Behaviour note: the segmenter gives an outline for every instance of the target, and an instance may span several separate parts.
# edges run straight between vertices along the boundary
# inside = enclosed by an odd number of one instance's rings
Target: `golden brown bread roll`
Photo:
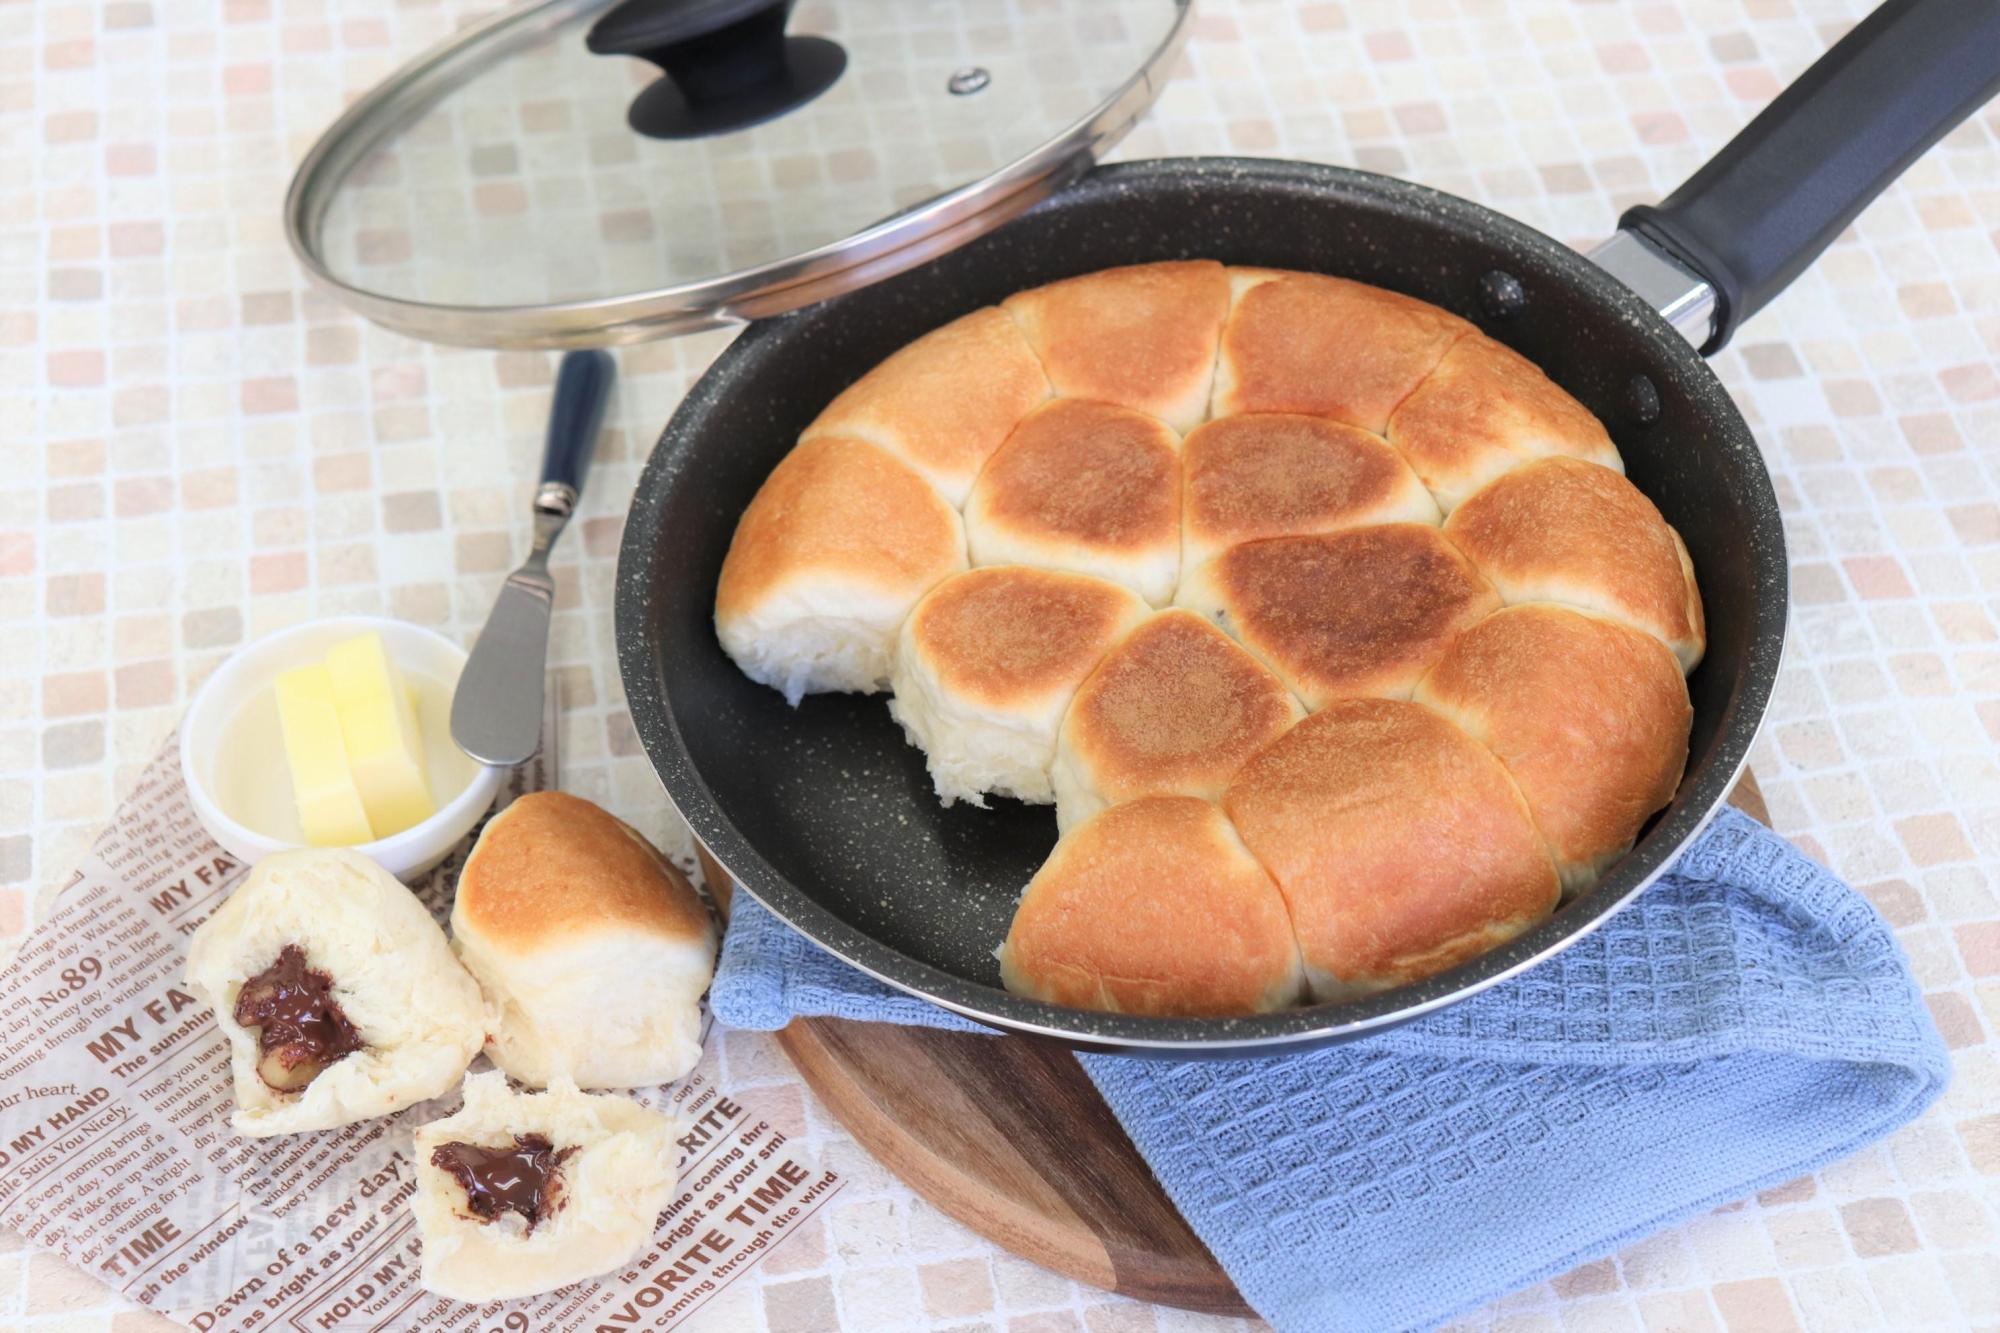
[[[699,1001],[712,976],[717,940],[713,921],[689,882],[644,836],[590,801],[557,790],[522,795],[487,824],[461,872],[452,915],[453,948],[501,1017],[487,1036],[486,1054],[513,1079],[538,1088],[562,1076],[585,1088],[631,1087],[661,1083],[687,1074],[701,1055]]]
[[[1497,758],[1444,718],[1418,703],[1351,699],[1314,714],[1250,760],[1222,801],[1247,846],[1279,884],[1294,923],[1312,997],[1320,1002],[1343,1000],[1420,979],[1472,958],[1512,938],[1554,909],[1559,891],[1556,872],[1514,784]]]
[[[1499,342],[1475,333],[1453,344],[1434,371],[1397,407],[1388,420],[1388,440],[1405,456],[1447,513],[1485,484],[1527,459],[1556,455],[1577,458],[1623,472],[1622,460],[1600,421],[1553,382],[1536,365]]]
[[[1050,397],[1050,388],[1040,363],[1014,319],[998,307],[984,307],[901,348],[838,396],[802,434],[802,441],[830,435],[867,440],[899,458],[936,487],[953,506],[962,506],[980,467],[1027,413]]]
[[[926,757],[935,788],[947,806],[960,798],[981,807],[988,792],[1042,804],[1053,799],[1049,774],[1059,725],[1076,689],[1110,649],[1149,613],[1144,601],[1125,587],[1086,576],[1013,565],[979,568],[948,578],[924,598],[906,621],[899,638],[891,712]]]
[[[1404,458],[1375,434],[1325,419],[1291,414],[1257,413],[1222,418],[1196,428],[1183,443],[1183,577],[1228,546],[1262,538],[1314,534],[1382,522],[1441,523],[1439,507]]]
[[[1604,467],[1567,458],[1547,458],[1513,469],[1468,499],[1452,513],[1443,530],[1511,604],[1549,600],[1602,614],[1648,631],[1671,648],[1684,671],[1692,671],[1705,650],[1705,626],[1699,593],[1687,549],[1650,500],[1626,479]]]
[[[1059,1004],[1124,1013],[1187,1016],[1267,1012],[1297,1002],[1301,988],[1299,951],[1280,893],[1216,806],[1192,797],[1148,797],[1109,808],[1066,835],[1028,886],[999,956],[1003,983],[1014,992]]]
[[[896,631],[917,600],[941,579],[967,566],[961,518],[926,481],[888,454],[864,441],[821,436],[800,444],[775,468],[740,519],[718,581],[715,621],[721,644],[748,677],[781,690],[793,705],[808,691],[870,692],[888,684]]]
[[[1176,601],[1214,619],[1276,673],[1314,711],[1337,699],[1360,697],[1408,698],[1418,679],[1462,631],[1502,605],[1498,594],[1437,528],[1398,522],[1322,535],[1272,539],[1236,546],[1206,564],[1181,586]]]
[[[1304,716],[1304,710],[1283,683],[1213,624],[1191,611],[1176,608],[1152,617],[1117,644],[1082,684],[1062,721],[1052,773],[1059,829],[1069,831],[1107,805],[1149,795],[1187,795],[1216,800],[1247,758]]]
[[[1221,338],[1211,415],[1217,418],[1248,412],[1283,412],[1326,417],[1382,435],[1392,412],[1438,364],[1450,346],[1474,327],[1433,305],[1365,284],[1314,274],[1231,269],[1237,297]]]
[[[964,513],[971,562],[978,565],[1021,564],[1089,574],[1129,586],[1156,607],[1171,599],[1180,566],[1180,439],[1170,428],[1144,413],[1086,400],[1058,400],[1032,413],[992,456],[973,489]]]
[[[1146,412],[1184,433],[1206,417],[1220,330],[1230,305],[1230,285],[1224,266],[1210,259],[1113,268],[1046,285],[1008,298],[1002,305],[1020,324],[1059,397],[1095,400]]]
[[[1498,756],[1515,780],[1554,858],[1566,894],[1586,890],[1631,846],[1645,819],[1671,799],[1686,764],[1692,709],[1678,662],[1656,638],[1621,623],[1546,602],[1503,609],[1462,635],[1418,686],[1414,698],[1451,720]]]

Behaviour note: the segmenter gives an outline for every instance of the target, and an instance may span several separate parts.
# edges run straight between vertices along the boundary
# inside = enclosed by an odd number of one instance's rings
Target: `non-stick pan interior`
[[[720,358],[675,414],[638,487],[619,565],[618,638],[633,720],[675,804],[742,885],[825,946],[893,982],[1007,1027],[1055,1033],[1069,1042],[1192,1054],[1245,1042],[1292,1044],[1338,1039],[1405,1019],[1523,965],[1584,929],[1658,872],[1722,799],[1749,746],[1775,674],[1784,618],[1784,554],[1775,497],[1747,429],[1710,371],[1672,329],[1573,251],[1471,204],[1363,173],[1285,163],[1194,159],[1109,167],[1001,229],[928,265],[853,294],[754,326]],[[1331,273],[1407,292],[1463,315],[1533,359],[1607,424],[1634,480],[1682,533],[1696,566],[1708,615],[1709,653],[1689,682],[1695,711],[1689,771],[1675,802],[1602,886],[1514,944],[1445,975],[1355,1004],[1245,1020],[1152,1020],[1063,1010],[1005,994],[994,958],[1020,892],[1056,841],[1052,810],[996,799],[988,809],[938,804],[919,752],[907,744],[880,696],[815,696],[793,711],[776,692],[748,681],[720,650],[712,625],[712,592],[738,516],[803,427],[845,386],[897,348],[945,322],[1025,287],[1120,264],[1195,257]],[[1481,297],[1483,279],[1510,273],[1527,295],[1519,313],[1496,319]]]

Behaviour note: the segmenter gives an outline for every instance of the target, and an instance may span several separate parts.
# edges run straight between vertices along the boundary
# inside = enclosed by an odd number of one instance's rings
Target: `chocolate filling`
[[[282,1091],[297,1091],[342,1057],[364,1048],[367,1044],[330,994],[332,982],[327,973],[308,969],[303,948],[287,944],[270,967],[244,982],[234,1008],[234,1020],[243,1027],[257,1029],[260,1054],[257,1073],[270,1087]]]
[[[556,1149],[548,1138],[538,1134],[514,1135],[514,1147],[490,1147],[451,1141],[434,1148],[430,1163],[451,1175],[466,1192],[468,1208],[485,1222],[493,1221],[504,1211],[513,1211],[525,1219],[530,1231],[561,1204],[555,1189],[557,1169],[576,1149]]]

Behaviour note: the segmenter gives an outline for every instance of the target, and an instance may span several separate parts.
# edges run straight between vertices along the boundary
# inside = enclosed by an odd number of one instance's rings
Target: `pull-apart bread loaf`
[[[990,458],[964,508],[968,547],[974,565],[1020,564],[1083,573],[1123,583],[1155,606],[1171,601],[1179,571],[1181,540],[1180,440],[1170,428],[1141,412],[1083,400],[1058,400],[1031,413]]]
[[[1041,804],[1053,799],[1050,774],[1058,727],[1079,684],[1148,612],[1144,601],[1123,586],[1081,575],[1010,565],[976,569],[948,578],[920,602],[903,627],[896,660],[891,713],[925,754],[937,793],[948,804],[961,799],[983,807],[986,792]]]
[[[540,1088],[561,1077],[589,1089],[657,1084],[687,1074],[701,1054],[699,1001],[712,975],[717,939],[711,917],[687,880],[645,837],[588,800],[554,790],[523,795],[488,823],[461,873],[452,918],[454,947],[498,1014],[485,1044],[488,1057],[515,1080]]]
[[[1248,762],[1222,802],[1252,853],[1268,868],[1286,899],[1314,999],[1339,1000],[1416,980],[1502,944],[1553,910],[1559,892],[1556,871],[1515,783],[1496,757],[1443,717],[1419,704],[1387,700],[1351,700],[1314,714]]]
[[[1154,616],[1124,638],[1083,682],[1061,723],[1052,775],[1059,830],[1067,832],[1107,805],[1151,795],[1190,795],[1216,800],[1247,759],[1302,718],[1305,710],[1281,681],[1205,618],[1176,608]]]
[[[1117,1012],[1175,1015],[1220,1015],[1266,1012],[1296,1003],[1302,993],[1299,951],[1286,908],[1273,881],[1214,804],[1189,797],[1149,797],[1109,808],[1066,835],[1029,885],[1000,954],[1002,976],[1009,989],[1056,1003]]]
[[[1634,484],[1600,421],[1526,358],[1452,313],[1407,296],[1338,277],[1190,261],[1105,270],[1020,293],[911,343],[835,398],[744,515],[717,597],[721,642],[750,676],[788,691],[894,688],[892,707],[946,802],[995,794],[1055,803],[1061,842],[1026,892],[1001,958],[1008,987],[1058,1003],[1158,1014],[1252,1013],[1295,998],[1270,923],[1281,916],[1314,1002],[1348,999],[1452,967],[1511,938],[1608,873],[1674,793],[1687,760],[1692,713],[1685,679],[1706,649],[1702,607],[1685,544]]]
[[[918,599],[941,579],[967,567],[961,516],[923,478],[874,445],[848,437],[823,436],[803,442],[777,466],[740,520],[719,580],[715,620],[721,645],[751,678],[780,690],[793,705],[807,692],[872,692],[889,682],[896,633]]]
[[[1014,320],[1002,309],[987,308],[964,317],[899,350],[837,397],[803,433],[802,441],[834,436],[867,441],[892,454],[933,485],[952,507],[962,507],[980,468],[1028,412],[1051,397],[1047,374]]]
[[[310,848],[267,856],[198,930],[190,942],[186,977],[197,994],[214,1008],[218,1025],[229,1039],[237,1109],[231,1119],[235,1130],[251,1137],[329,1129],[393,1112],[440,1095],[455,1086],[485,1039],[490,1019],[476,983],[454,958],[443,932],[414,895],[378,864],[349,849]]]

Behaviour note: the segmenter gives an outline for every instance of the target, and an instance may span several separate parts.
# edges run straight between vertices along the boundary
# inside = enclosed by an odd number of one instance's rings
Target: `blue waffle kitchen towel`
[[[1590,936],[1509,983],[1392,1032],[1341,1047],[1259,1061],[1181,1063],[1085,1055],[1082,1063],[1174,1201],[1250,1303],[1281,1333],[1375,1333],[1423,1329],[1626,1245],[1678,1219],[1802,1175],[1853,1152],[1918,1116],[1945,1088],[1950,1060],[1888,926],[1858,893],[1744,815],[1726,809],[1669,873]],[[770,1030],[801,1014],[984,1030],[876,982],[826,954],[739,893],[711,996],[716,1017],[733,1026]]]

